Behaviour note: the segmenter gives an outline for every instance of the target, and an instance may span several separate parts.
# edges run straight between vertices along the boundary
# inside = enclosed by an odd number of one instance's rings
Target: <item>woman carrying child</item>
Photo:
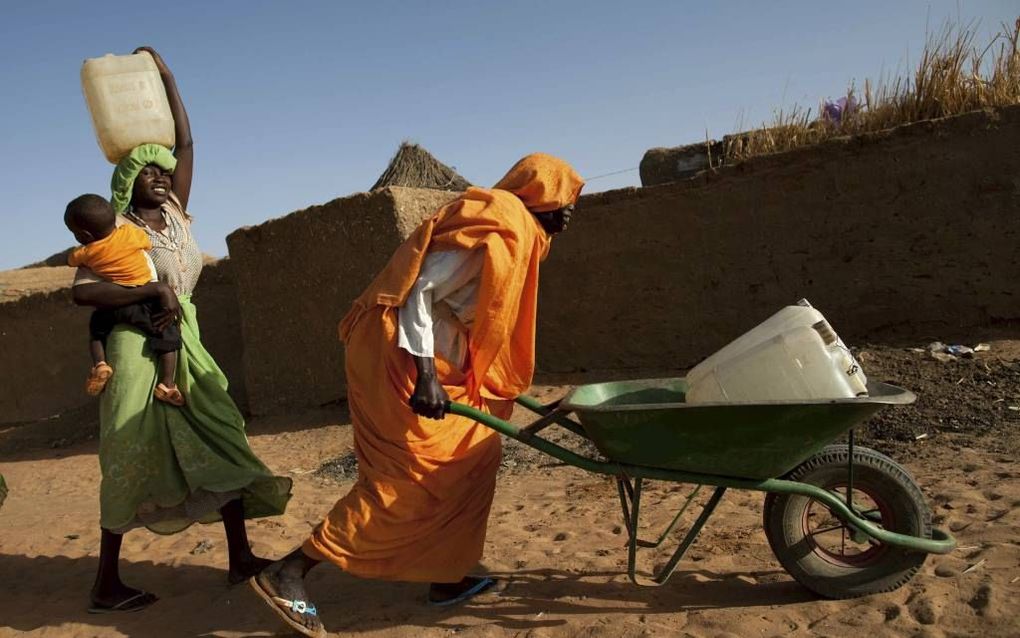
[[[141,286],[159,281],[149,252],[153,247],[146,232],[133,223],[118,223],[118,214],[105,198],[94,194],[85,194],[74,199],[67,206],[64,218],[65,224],[82,245],[68,256],[68,265],[77,267],[83,266],[103,280],[129,287]],[[105,345],[106,339],[117,324],[132,325],[146,334],[148,347],[157,357],[160,378],[152,394],[158,399],[177,406],[184,405],[184,397],[176,385],[176,368],[177,354],[181,347],[180,329],[176,322],[164,317],[157,323],[156,318],[170,306],[178,306],[172,289],[162,288],[163,296],[171,300],[165,303],[158,300],[151,300],[110,308],[96,308],[90,320],[90,353],[94,362],[86,383],[86,392],[93,397],[101,394],[115,370],[106,362]],[[170,151],[160,146],[151,145],[157,164],[172,167],[176,164]],[[139,154],[141,147],[133,152]]]
[[[189,121],[170,71],[155,50],[143,48],[153,56],[164,82],[175,123],[176,146],[173,155],[157,145],[142,145],[121,161],[114,173],[112,203],[120,224],[132,223],[147,234],[158,281],[131,288],[107,281],[83,267],[78,270],[73,291],[76,304],[102,308],[113,308],[157,300],[162,310],[151,317],[158,332],[174,321],[180,325],[181,344],[176,363],[176,385],[185,400],[181,408],[156,399],[153,392],[161,381],[155,356],[144,333],[123,323],[115,326],[106,338],[105,359],[113,371],[100,397],[101,528],[102,534],[98,574],[91,592],[90,613],[136,611],[157,601],[155,595],[126,586],[119,577],[118,564],[123,532],[141,526],[160,534],[175,534],[195,523],[223,521],[228,543],[230,583],[241,582],[269,563],[251,553],[244,520],[282,514],[290,496],[291,480],[271,474],[249,448],[243,418],[227,393],[227,379],[201,343],[195,309],[190,299],[202,268],[202,255],[191,233],[192,218],[186,211],[192,179],[193,151]]]

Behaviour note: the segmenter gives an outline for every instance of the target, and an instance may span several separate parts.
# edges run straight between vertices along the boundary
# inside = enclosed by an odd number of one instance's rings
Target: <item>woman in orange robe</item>
[[[351,574],[367,578],[430,583],[429,604],[442,605],[463,601],[491,586],[492,579],[468,576],[481,557],[501,452],[499,434],[467,418],[445,414],[446,401],[460,401],[504,418],[509,417],[513,400],[530,386],[534,369],[539,262],[548,254],[552,235],[565,229],[584,182],[567,163],[546,154],[532,154],[521,160],[491,189],[471,188],[420,226],[399,249],[339,325],[340,336],[346,345],[346,373],[360,477],[349,493],[338,502],[302,546],[251,580],[256,592],[294,629],[311,637],[325,634],[313,604],[307,602],[302,579],[313,566],[328,560]]]

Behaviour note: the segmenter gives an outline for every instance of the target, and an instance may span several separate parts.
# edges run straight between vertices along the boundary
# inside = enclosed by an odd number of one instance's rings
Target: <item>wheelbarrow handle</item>
[[[520,435],[520,429],[510,423],[476,408],[462,403],[451,401],[446,401],[444,408],[446,413],[469,418],[482,424],[502,434],[511,438],[518,439]]]
[[[587,471],[605,475],[689,483],[784,494],[805,496],[826,505],[840,518],[858,530],[880,542],[913,550],[936,554],[947,554],[955,548],[956,542],[951,534],[934,528],[931,538],[915,537],[886,530],[866,519],[860,517],[847,507],[844,500],[831,492],[813,485],[781,479],[755,480],[702,474],[642,466],[635,466],[585,457],[543,438],[523,435],[521,429],[497,417],[467,405],[451,401],[448,405],[448,413],[472,419],[504,435],[519,441],[566,463]]]
[[[618,475],[620,471],[619,464],[598,460],[583,456],[571,450],[538,436],[530,436],[521,429],[504,420],[468,405],[456,402],[449,402],[447,406],[447,413],[471,419],[510,438],[512,438],[568,464],[590,472],[607,475]]]

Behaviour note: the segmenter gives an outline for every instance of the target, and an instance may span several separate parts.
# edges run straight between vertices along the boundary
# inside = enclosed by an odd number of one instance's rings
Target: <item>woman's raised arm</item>
[[[137,48],[134,52],[147,51],[153,58],[163,81],[175,125],[175,143],[174,154],[177,160],[177,165],[172,176],[172,187],[174,192],[181,204],[183,210],[187,210],[193,174],[194,159],[193,154],[193,143],[189,119],[185,108],[178,91],[174,76],[159,54],[150,47],[145,46]]]

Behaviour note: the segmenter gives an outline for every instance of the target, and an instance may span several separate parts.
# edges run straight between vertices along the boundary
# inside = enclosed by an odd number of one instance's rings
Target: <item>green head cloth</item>
[[[112,195],[111,200],[114,210],[118,213],[123,213],[127,211],[131,200],[134,182],[141,171],[146,165],[154,164],[167,171],[172,173],[176,167],[177,161],[169,149],[157,144],[144,144],[135,148],[119,162],[114,171],[111,182]]]

